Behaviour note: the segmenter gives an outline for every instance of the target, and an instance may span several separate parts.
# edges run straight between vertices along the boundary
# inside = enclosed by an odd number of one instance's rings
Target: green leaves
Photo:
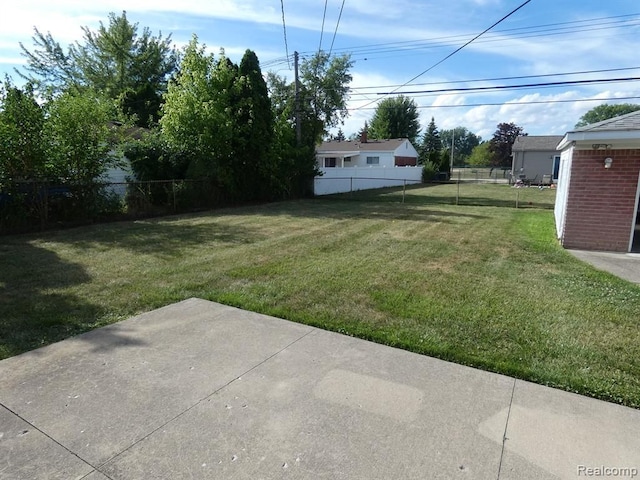
[[[381,139],[408,138],[414,145],[419,134],[420,130],[419,115],[415,101],[411,98],[400,95],[397,97],[384,99],[378,105],[369,126],[369,138]]]
[[[101,24],[96,32],[83,26],[84,42],[70,45],[66,52],[50,33],[43,34],[36,27],[33,41],[35,48],[31,51],[21,44],[22,52],[27,61],[26,69],[28,74],[22,76],[38,85],[40,90],[59,93],[71,87],[92,89],[107,97],[118,101],[125,114],[134,115],[139,126],[148,127],[157,121],[162,95],[166,90],[168,79],[177,70],[178,54],[172,46],[170,37],[155,36],[145,27],[140,35],[137,24],[131,24],[123,10],[121,15],[109,14],[109,25]]]

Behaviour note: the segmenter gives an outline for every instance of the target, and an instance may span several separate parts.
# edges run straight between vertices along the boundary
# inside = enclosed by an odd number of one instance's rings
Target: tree
[[[79,185],[93,185],[108,168],[116,164],[116,158],[111,154],[113,141],[117,134],[111,126],[110,121],[113,117],[115,106],[110,100],[102,98],[90,91],[75,92],[70,90],[50,101],[46,106],[47,118],[44,130],[46,141],[48,158],[51,163],[51,169],[55,176],[63,181]]]
[[[45,167],[46,155],[44,146],[43,133],[45,118],[43,110],[35,99],[31,85],[27,85],[23,90],[16,87],[7,79],[4,84],[0,83],[0,179],[29,180],[45,175]]]
[[[284,78],[270,72],[267,76],[267,81],[275,123],[275,138],[272,155],[277,174],[277,189],[283,197],[304,196],[312,193],[313,177],[319,173],[315,156],[316,145],[325,137],[329,129],[341,123],[347,115],[346,105],[351,77],[349,71],[353,63],[348,56],[330,57],[325,52],[321,52],[310,59],[302,62],[300,69],[300,111],[296,112],[295,93],[295,84],[286,82]],[[297,115],[300,119],[302,134],[301,143],[297,143],[295,122]]]
[[[583,115],[575,126],[577,128],[585,126],[589,124],[595,123],[629,113],[640,110],[640,105],[624,103],[625,104],[614,104],[616,105],[604,104],[600,105],[590,110]]]
[[[168,79],[175,72],[178,57],[169,37],[153,36],[147,27],[138,35],[138,24],[130,24],[124,11],[119,17],[110,12],[108,27],[101,22],[97,31],[93,32],[87,27],[82,27],[85,41],[69,46],[66,53],[50,33],[43,34],[35,27],[33,39],[35,47],[31,52],[21,43],[22,54],[27,58],[27,75],[19,73],[23,77],[46,89],[59,93],[70,87],[87,87],[109,98],[118,100],[125,114],[136,116],[138,125],[147,127],[157,120],[163,95],[166,91]]]
[[[352,77],[349,71],[353,64],[348,55],[331,57],[328,53],[321,51],[309,59],[302,62],[300,66],[300,86],[301,110],[303,129],[303,144],[314,148],[327,133],[330,128],[341,124],[348,115],[347,106],[349,87]]]
[[[467,161],[468,165],[479,166],[486,166],[490,165],[491,161],[490,162],[491,156],[489,149],[490,143],[486,141],[476,146],[473,150]]]
[[[252,51],[247,49],[240,63],[234,87],[236,96],[232,113],[234,126],[233,147],[235,155],[233,166],[235,182],[245,199],[268,198],[272,176],[272,167],[269,157],[274,135],[274,120],[266,83],[262,75],[257,55]]]
[[[491,156],[491,166],[496,167],[509,167],[511,164],[511,149],[515,139],[519,136],[527,136],[522,127],[517,126],[513,123],[501,123],[497,125],[497,129],[494,133],[493,137],[490,141],[489,149]]]
[[[481,142],[481,138],[468,130],[466,127],[459,126],[449,130],[442,130],[441,135],[443,147],[449,150],[449,157],[450,155],[452,140],[454,145],[454,164],[458,165],[462,165],[466,163],[474,148]]]
[[[237,74],[237,68],[223,56],[216,62],[213,55],[206,53],[206,47],[198,45],[198,38],[194,35],[185,49],[179,72],[175,80],[169,84],[163,107],[163,115],[160,121],[161,131],[170,148],[183,152],[191,159],[187,176],[194,178],[216,178],[222,185],[229,186],[233,180],[230,165],[233,156],[232,143],[234,126],[229,115],[232,108],[232,90]]]
[[[418,149],[419,153],[418,162],[423,165],[427,162],[431,162],[439,171],[448,170],[448,164],[444,166],[444,170],[442,168],[441,160],[442,144],[441,138],[433,117],[432,118],[423,136],[422,141]]]
[[[419,115],[417,105],[413,99],[400,95],[401,96],[383,99],[378,105],[369,126],[369,137],[377,139],[408,138],[414,145],[420,132]]]

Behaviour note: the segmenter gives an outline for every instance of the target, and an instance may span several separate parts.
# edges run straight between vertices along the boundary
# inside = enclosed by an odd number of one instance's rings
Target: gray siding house
[[[521,136],[517,137],[512,146],[512,181],[514,182],[520,179],[528,183],[539,184],[546,184],[557,183],[560,160],[560,153],[556,148],[564,136],[548,135],[550,136]]]

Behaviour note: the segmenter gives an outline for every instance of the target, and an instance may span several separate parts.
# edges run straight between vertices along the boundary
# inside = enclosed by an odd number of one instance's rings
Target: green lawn
[[[34,235],[0,237],[0,359],[188,297],[204,298],[313,325],[640,408],[640,288],[579,262],[556,244],[553,220],[553,190],[516,189],[503,185],[463,185],[459,205],[454,205],[457,185],[408,188],[402,204],[402,188],[272,204],[134,222],[106,224]],[[516,194],[522,208],[513,208]]]

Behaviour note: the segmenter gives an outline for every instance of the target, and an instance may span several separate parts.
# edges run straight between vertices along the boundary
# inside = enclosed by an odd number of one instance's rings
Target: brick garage
[[[557,147],[562,151],[555,209],[557,233],[562,245],[568,248],[621,252],[636,251],[640,246],[640,226],[637,221],[640,169],[640,112],[635,112],[584,127],[567,134]],[[609,167],[605,167],[605,159],[610,159]]]

